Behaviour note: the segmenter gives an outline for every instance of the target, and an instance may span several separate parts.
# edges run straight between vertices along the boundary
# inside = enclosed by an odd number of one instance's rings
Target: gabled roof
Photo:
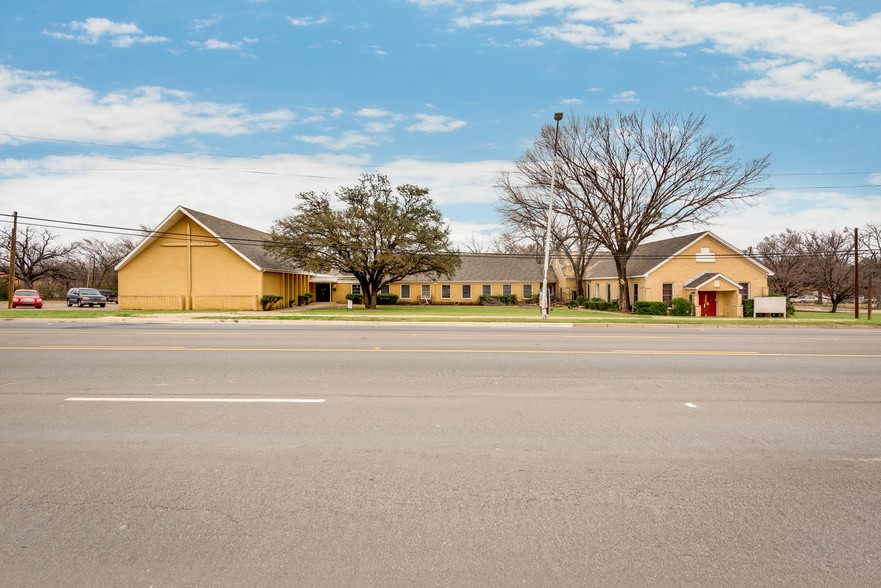
[[[739,250],[710,231],[696,233],[645,243],[638,246],[628,262],[627,267],[628,278],[645,277],[673,259],[684,250],[705,236],[709,236],[733,252],[739,253]],[[614,261],[609,252],[598,252],[595,257],[596,261],[587,269],[585,279],[591,280],[602,279],[617,279],[617,272]],[[767,274],[773,275],[772,271],[751,257],[743,254],[743,259],[751,263]]]
[[[269,255],[262,246],[270,239],[270,234],[184,207],[178,206],[165,220],[136,246],[115,268],[118,271],[147,247],[165,234],[184,217],[189,218],[243,259],[247,263],[259,271],[271,271],[285,273],[306,273]]]
[[[460,253],[461,265],[450,280],[442,276],[440,281],[485,283],[492,282],[542,282],[543,261],[532,255],[498,254],[480,254]],[[405,279],[405,281],[430,281],[431,277],[424,274],[418,274]],[[557,278],[553,268],[549,268],[548,283],[557,283]]]
[[[687,290],[696,290],[717,279],[726,281],[736,289],[740,289],[740,284],[732,279],[719,272],[704,272],[691,280],[682,287]]]

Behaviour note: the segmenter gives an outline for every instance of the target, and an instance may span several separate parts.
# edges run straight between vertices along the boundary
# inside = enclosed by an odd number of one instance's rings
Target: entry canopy
[[[724,274],[716,272],[706,272],[701,274],[684,285],[684,289],[689,290],[700,290],[712,282],[717,280],[728,283],[734,290],[740,290],[741,287],[739,283],[725,276]]]

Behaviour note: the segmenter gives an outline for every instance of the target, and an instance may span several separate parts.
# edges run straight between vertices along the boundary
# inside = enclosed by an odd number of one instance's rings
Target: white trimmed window
[[[359,295],[362,293],[360,284],[353,284],[351,287],[351,293],[355,295]]]
[[[601,284],[597,283],[595,285],[595,298],[599,299],[600,297],[600,285]]]
[[[470,284],[463,284],[462,287],[462,299],[465,300],[470,300],[472,296],[472,288]]]
[[[671,302],[673,298],[674,287],[672,283],[662,283],[662,302]]]
[[[403,299],[409,299],[410,297],[410,285],[408,284],[403,284],[405,285],[401,285],[401,290],[400,298]]]
[[[512,286],[509,284],[504,284],[502,290],[502,295],[505,296],[510,296],[512,293]]]
[[[533,288],[532,284],[524,284],[523,287],[523,299],[527,299],[532,297],[533,295]]]
[[[385,295],[389,295],[390,293],[390,284],[386,284],[381,288],[379,293]]]
[[[442,299],[451,299],[451,285],[447,284],[443,284],[441,287],[441,291]]]
[[[750,282],[741,282],[739,284],[740,288],[740,292],[742,299],[746,299],[750,298]]]
[[[483,285],[482,286],[482,295],[485,296],[491,296],[491,285],[485,284]]]
[[[427,284],[423,284],[422,286],[421,284],[421,298],[424,299],[430,299],[431,297],[431,286]]]

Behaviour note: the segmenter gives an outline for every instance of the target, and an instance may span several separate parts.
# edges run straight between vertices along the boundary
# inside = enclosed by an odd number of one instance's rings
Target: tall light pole
[[[557,167],[557,150],[559,130],[559,124],[563,117],[563,113],[555,113],[554,118],[556,125],[554,139],[554,147],[552,163],[552,180],[550,188],[545,243],[543,275],[540,305],[543,319],[547,319],[550,301],[548,286],[548,279],[551,237],[551,229],[553,221],[553,210],[556,187]]]

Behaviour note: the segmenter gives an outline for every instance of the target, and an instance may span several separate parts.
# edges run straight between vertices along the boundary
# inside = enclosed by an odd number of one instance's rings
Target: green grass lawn
[[[521,323],[542,322],[539,308],[534,306],[435,305],[431,306],[403,305],[390,305],[371,310],[358,306],[349,311],[345,306],[317,308],[299,308],[293,312],[289,309],[263,312],[197,311],[153,311],[90,309],[49,310],[43,309],[0,310],[0,319],[85,319],[105,317],[146,317],[160,315],[188,316],[192,318],[236,321],[241,320],[317,320],[340,321],[402,321],[425,322],[516,322]],[[549,312],[549,322],[558,323],[601,324],[755,326],[801,326],[834,327],[860,326],[881,327],[881,310],[875,311],[870,323],[864,309],[859,320],[854,319],[852,313],[798,312],[791,318],[710,318],[649,316],[556,307]]]
[[[344,307],[307,309],[295,314],[281,314],[267,313],[266,318],[278,318],[292,320],[410,321],[443,322],[541,322],[541,315],[538,307],[519,306],[437,305],[433,306],[396,305],[392,306],[379,306],[374,311],[358,307],[348,310]],[[881,310],[874,313],[871,323],[867,320],[864,311],[860,320],[855,320],[851,314],[813,313],[802,312],[793,317],[757,318],[724,318],[668,317],[637,315],[556,307],[549,312],[549,320],[555,322],[637,324],[667,324],[746,325],[750,326],[763,325],[840,326],[881,326]]]

